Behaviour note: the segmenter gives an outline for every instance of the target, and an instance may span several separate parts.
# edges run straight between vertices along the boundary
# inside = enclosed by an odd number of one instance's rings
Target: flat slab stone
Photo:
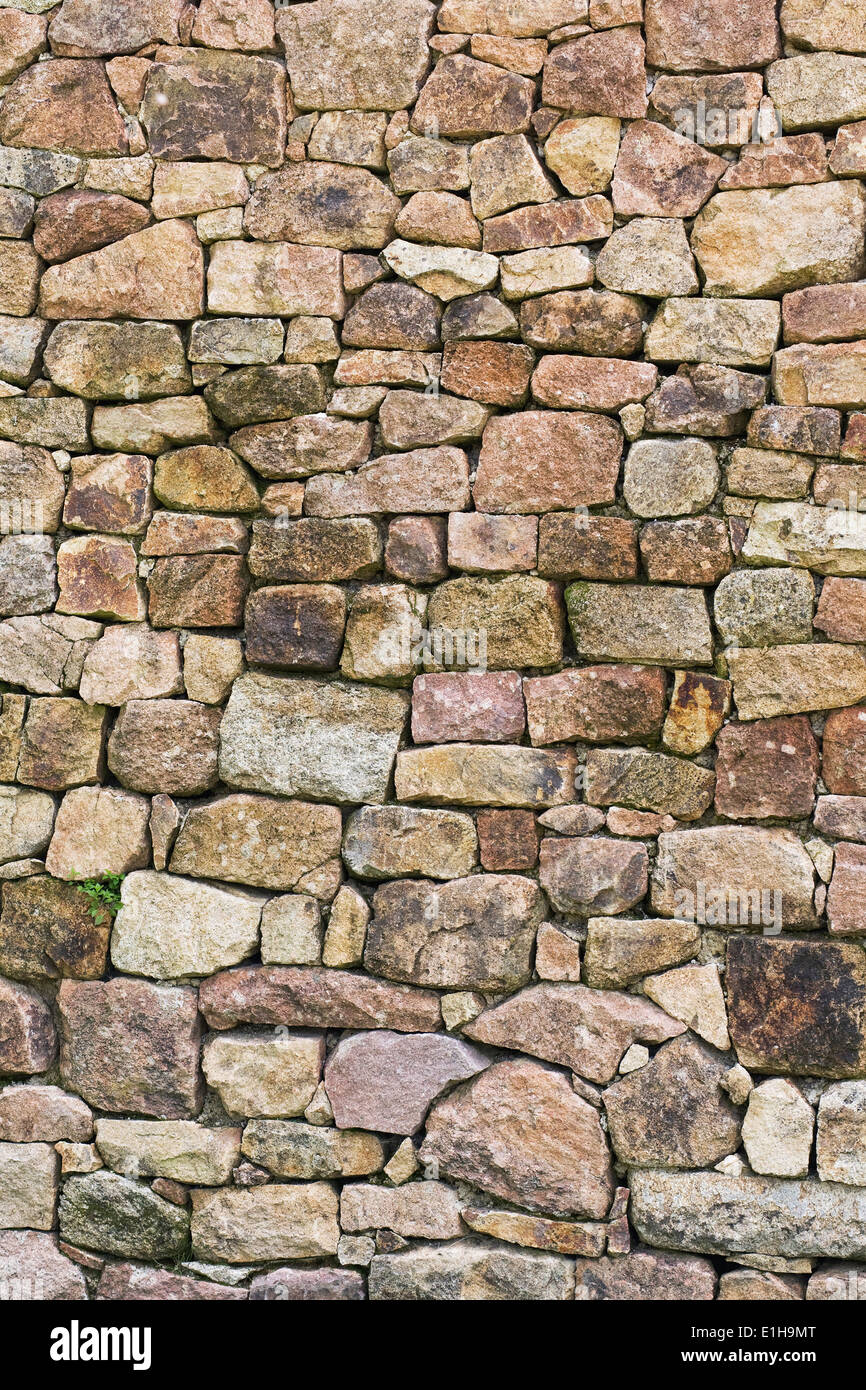
[[[374,1256],[370,1269],[369,1298],[380,1301],[454,1301],[464,1299],[475,1301],[559,1301],[572,1298],[573,1275],[571,1262],[565,1256],[514,1249],[479,1241],[465,1240],[436,1246],[420,1246],[394,1254]]]
[[[212,1029],[232,1028],[238,1022],[284,1025],[291,1027],[358,1028],[384,1028],[407,1032],[427,1032],[438,1028],[440,1021],[439,997],[431,991],[417,989],[342,970],[307,968],[248,966],[216,975],[201,983],[200,1007]]]

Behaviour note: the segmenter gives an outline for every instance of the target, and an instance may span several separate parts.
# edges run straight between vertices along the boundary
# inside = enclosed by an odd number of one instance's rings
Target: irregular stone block
[[[579,655],[590,660],[632,661],[676,665],[710,665],[712,661],[712,637],[703,593],[683,588],[653,589],[639,586],[580,583],[570,586],[565,595],[569,621]]]
[[[341,319],[346,307],[341,275],[341,253],[336,249],[293,246],[285,242],[266,243],[226,240],[215,243],[210,254],[207,284],[207,302],[210,313],[256,315],[314,315]]]
[[[291,164],[258,180],[245,213],[244,221],[247,232],[256,239],[270,242],[277,241],[347,250],[384,248],[393,236],[395,218],[400,211],[400,202],[375,175],[364,169],[310,159],[300,164]]]
[[[115,1173],[104,1171],[70,1178],[63,1185],[59,1216],[61,1238],[70,1244],[115,1255],[145,1259],[176,1259],[184,1252],[189,1238],[189,1216],[186,1211],[164,1200],[147,1187]]]
[[[763,65],[781,54],[781,41],[774,4],[769,0],[726,0],[708,15],[697,0],[648,0],[646,11],[646,32],[649,64],[674,72],[723,70]]]
[[[381,1141],[375,1136],[351,1130],[339,1130],[295,1121],[255,1120],[245,1126],[242,1149],[245,1156],[278,1176],[296,1179],[310,1179],[364,1176],[380,1171],[385,1160],[385,1151]]]
[[[344,860],[351,873],[363,879],[399,878],[417,874],[436,879],[451,879],[470,874],[477,862],[477,837],[471,817],[462,813],[396,806],[384,807],[369,806],[352,813],[347,820],[342,850]]]
[[[340,853],[341,815],[335,807],[237,794],[191,809],[182,826],[171,860],[171,872],[246,884],[285,891],[295,886],[299,879]]]
[[[568,803],[573,799],[576,761],[571,750],[546,751],[513,746],[481,746],[469,744],[451,744],[425,749],[410,749],[396,755],[395,786],[398,800],[471,806],[510,806],[543,807]]]
[[[58,1251],[56,1236],[30,1230],[12,1230],[0,1234],[0,1285],[9,1291],[7,1297],[15,1301],[84,1301],[88,1295],[82,1269]]]
[[[386,1028],[408,1033],[434,1031],[440,1024],[439,997],[433,992],[395,984],[343,970],[302,969],[250,966],[214,976],[202,983],[200,994],[202,1010],[211,1028],[226,1029],[238,1022],[283,1024],[290,1027],[358,1028]]]
[[[463,450],[448,445],[382,456],[367,463],[353,474],[322,474],[310,480],[305,491],[305,507],[308,515],[329,518],[406,512],[443,513],[467,509],[469,501],[469,472],[467,456]]]
[[[342,1188],[340,1214],[341,1228],[345,1231],[362,1231],[375,1228],[385,1228],[405,1237],[447,1240],[459,1237],[463,1233],[460,1204],[456,1192],[445,1184],[434,1181],[422,1181],[391,1189],[369,1184],[353,1184]]]
[[[0,1144],[0,1229],[23,1227],[39,1230],[50,1230],[54,1224],[58,1185],[58,1159],[50,1145],[38,1143],[30,1144]]]
[[[774,925],[776,916],[788,927],[809,929],[815,922],[813,909],[814,867],[799,838],[789,829],[767,830],[742,826],[721,826],[659,835],[659,855],[652,878],[651,906],[662,915],[698,921],[704,911],[708,925],[723,926]],[[764,893],[778,895],[771,904],[763,899]],[[764,920],[772,905],[772,915]]]
[[[716,785],[714,771],[660,753],[634,749],[616,750],[593,750],[588,751],[586,762],[585,799],[591,805],[621,805],[675,816],[681,820],[698,820],[711,803]]]
[[[468,1297],[475,1301],[495,1301],[515,1299],[522,1301],[560,1301],[571,1297],[573,1287],[571,1262],[561,1255],[523,1251],[469,1240],[434,1246],[421,1246],[389,1255],[375,1255],[370,1269],[370,1299],[390,1301],[453,1301]]]
[[[230,1182],[232,1169],[239,1162],[241,1130],[224,1127],[210,1129],[190,1121],[144,1121],[100,1119],[96,1126],[96,1145],[107,1167],[128,1177],[164,1177],[183,1183],[207,1186],[216,1186]]]
[[[424,84],[410,120],[410,130],[417,135],[428,135],[434,128],[437,135],[469,140],[488,135],[521,133],[528,130],[536,89],[530,79],[458,54],[442,58]]]
[[[343,1039],[328,1059],[325,1074],[325,1084],[336,1122],[341,1129],[358,1128],[386,1133],[411,1135],[421,1128],[432,1101],[454,1083],[476,1075],[490,1064],[485,1054],[458,1039],[436,1034],[403,1034],[380,1031],[359,1034]]]
[[[366,578],[376,573],[382,562],[382,544],[375,522],[366,518],[330,519],[304,517],[278,526],[272,521],[254,521],[249,559],[250,572],[256,578],[274,583],[323,582]]]
[[[338,1198],[332,1186],[326,1183],[282,1184],[249,1189],[192,1190],[193,1211],[190,1231],[194,1257],[237,1265],[267,1260],[306,1259],[335,1254],[339,1235],[337,1220]]]
[[[302,1114],[311,1101],[319,1084],[324,1056],[324,1036],[319,1034],[285,1031],[280,1035],[244,1030],[207,1038],[203,1047],[202,1066],[209,1086],[215,1090],[228,1113],[246,1116],[282,1117]]]
[[[619,470],[622,437],[618,426],[603,417],[579,413],[527,411],[516,415],[493,418],[485,430],[473,496],[478,510],[510,513],[559,510],[610,502],[614,498]]]
[[[133,700],[124,705],[116,721],[108,742],[108,766],[122,785],[141,792],[193,796],[211,790],[218,781],[217,764],[221,711],[192,701],[170,700]]]
[[[204,273],[202,250],[191,224],[175,219],[141,230],[110,245],[46,269],[40,284],[40,315],[53,319],[105,319],[123,316],[135,319],[154,319],[164,315],[180,321],[199,317],[203,309]]]
[[[381,14],[372,0],[362,0],[361,7],[346,0],[319,0],[308,9],[278,13],[277,31],[286,53],[286,64],[295,101],[302,110],[402,110],[414,103],[429,63],[427,40],[433,27],[433,7],[425,0],[398,0],[389,11],[387,29],[380,25]]]
[[[848,706],[866,697],[866,658],[859,647],[828,643],[814,645],[778,646],[768,649],[734,649],[729,654],[729,670],[734,682],[734,695],[740,719],[754,719]]]
[[[126,876],[121,891],[122,905],[116,917],[112,938],[112,962],[119,971],[162,979],[209,974],[240,962],[257,951],[261,901],[243,893],[171,875],[141,870]]]
[[[55,1060],[57,1049],[57,1038],[50,1008],[33,988],[0,979],[0,1064],[6,1073],[14,1075],[30,1075],[46,1071]]]
[[[543,105],[586,115],[632,118],[644,117],[647,110],[644,42],[640,30],[633,26],[597,33],[591,33],[555,47],[545,63],[542,93]]]
[[[181,160],[200,157],[276,166],[283,160],[286,137],[286,94],[281,66],[269,59],[206,49],[158,48],[155,62],[148,75],[141,111],[151,153],[158,158]]]
[[[700,930],[696,923],[661,920],[628,920],[601,917],[589,919],[583,967],[585,981],[591,988],[617,990],[629,986],[644,976],[685,963],[696,955],[700,946]]]
[[[804,717],[756,721],[750,724],[730,723],[718,735],[716,768],[717,778],[715,802],[717,813],[732,819],[764,819],[772,817],[795,819],[808,817],[813,810],[820,758],[817,745],[808,720]]]

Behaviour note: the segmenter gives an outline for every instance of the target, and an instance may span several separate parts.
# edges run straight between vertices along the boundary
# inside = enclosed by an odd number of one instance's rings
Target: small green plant
[[[121,888],[124,874],[106,874],[98,878],[91,878],[75,881],[75,887],[87,898],[89,915],[98,926],[114,920],[121,906]]]

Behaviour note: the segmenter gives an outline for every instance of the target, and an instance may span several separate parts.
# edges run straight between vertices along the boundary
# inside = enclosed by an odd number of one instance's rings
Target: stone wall
[[[866,10],[847,1],[728,0],[422,0],[136,0],[8,0],[0,15],[0,873],[0,1296],[51,1299],[829,1299],[866,1294],[866,1053],[866,265]]]

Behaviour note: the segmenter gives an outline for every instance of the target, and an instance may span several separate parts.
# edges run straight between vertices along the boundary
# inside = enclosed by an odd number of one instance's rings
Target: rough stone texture
[[[381,1031],[369,1034],[359,1033],[341,1041],[328,1059],[324,1080],[336,1123],[342,1129],[358,1128],[393,1134],[413,1135],[423,1125],[430,1105],[443,1090],[484,1070],[491,1060],[478,1049],[458,1039],[434,1034],[410,1035]],[[370,1222],[369,1225],[391,1225],[387,1222]]]

